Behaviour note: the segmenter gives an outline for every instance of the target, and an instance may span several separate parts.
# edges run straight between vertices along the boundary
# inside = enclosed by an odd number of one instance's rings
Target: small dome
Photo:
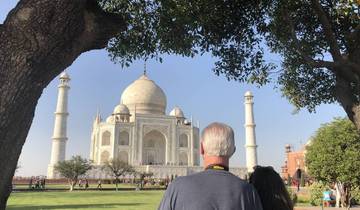
[[[114,120],[113,116],[110,116],[106,119],[106,123],[113,123],[114,121]]]
[[[252,98],[253,95],[251,91],[248,91],[245,93],[245,97],[247,97],[251,96]]]
[[[178,107],[176,106],[169,114],[170,116],[174,116],[180,118],[185,118],[183,111]]]
[[[127,106],[123,104],[120,104],[116,106],[114,110],[113,114],[118,114],[129,115],[130,113],[130,112]]]
[[[60,75],[60,79],[66,79],[70,80],[70,77],[66,71],[63,71]]]
[[[166,104],[166,96],[163,90],[153,81],[149,79],[146,75],[142,75],[139,79],[136,80],[126,88],[122,94],[121,99],[122,102],[129,107],[131,113],[134,113],[136,108],[136,113],[147,114],[165,114]]]

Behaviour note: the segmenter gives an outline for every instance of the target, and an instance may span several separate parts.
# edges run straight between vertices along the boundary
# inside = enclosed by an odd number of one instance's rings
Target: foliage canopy
[[[325,124],[319,128],[312,140],[306,151],[306,163],[309,174],[319,181],[329,184],[337,183],[341,185],[343,189],[341,193],[343,198],[343,203],[349,204],[350,196],[351,191],[360,185],[360,137],[354,125],[349,120],[337,118],[333,122]]]
[[[228,79],[264,85],[272,79],[277,81],[284,95],[298,108],[306,107],[310,111],[314,111],[316,106],[322,103],[331,103],[342,100],[336,95],[336,89],[340,78],[352,84],[347,84],[351,90],[351,99],[359,103],[360,71],[359,57],[360,53],[360,18],[358,1],[331,0],[263,0],[247,1],[189,0],[185,1],[179,0],[99,0],[100,5],[108,12],[122,14],[128,21],[127,29],[111,40],[108,50],[113,60],[128,66],[134,59],[158,58],[161,62],[161,53],[172,53],[187,56],[193,56],[197,54],[211,53],[217,60],[213,69],[217,75],[224,74]],[[271,52],[281,55],[282,61],[280,66],[265,58],[267,49]]]
[[[307,148],[306,159],[306,163],[309,173],[318,180],[330,183],[338,181],[351,184],[357,187],[360,183],[360,159],[360,137],[354,125],[348,119],[341,119],[337,118],[333,122],[325,124],[317,131],[310,144]]]
[[[80,156],[74,156],[69,160],[61,161],[56,165],[55,166],[55,170],[62,176],[68,179],[70,185],[70,189],[71,191],[78,180],[79,177],[84,175],[92,168],[91,161],[83,158]]]
[[[105,162],[102,168],[103,172],[104,171],[115,178],[116,190],[118,190],[119,177],[124,176],[127,174],[131,174],[135,173],[135,171],[133,167],[127,163],[123,161],[119,158],[115,158]]]

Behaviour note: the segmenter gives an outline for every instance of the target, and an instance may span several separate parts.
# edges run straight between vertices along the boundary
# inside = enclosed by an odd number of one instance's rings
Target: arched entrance
[[[183,152],[181,152],[179,156],[179,165],[184,166],[184,165],[188,165],[188,157],[187,153]]]
[[[119,154],[119,159],[124,162],[127,163],[128,163],[128,153],[125,151],[120,151]]]
[[[152,130],[144,136],[143,141],[143,152],[142,157],[143,161],[142,161],[144,165],[164,165],[166,160],[166,139],[164,135],[160,132],[156,130]]]

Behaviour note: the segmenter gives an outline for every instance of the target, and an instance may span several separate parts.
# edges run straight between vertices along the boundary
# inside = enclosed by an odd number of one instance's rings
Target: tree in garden
[[[69,187],[70,187],[70,191],[73,191],[74,187],[78,181],[79,177],[83,176],[84,175],[91,169],[92,169],[91,161],[83,158],[80,156],[74,156],[69,160],[61,161],[57,164],[55,165],[55,169],[60,175],[61,176],[67,179],[68,179]]]
[[[349,120],[337,118],[332,122],[322,125],[317,131],[310,144],[306,149],[306,163],[309,174],[317,180],[328,184],[336,183],[340,185],[341,201],[344,206],[348,207],[350,204],[352,190],[360,185],[360,137],[355,126]]]
[[[192,56],[209,52],[217,59],[213,71],[218,75],[223,74],[229,79],[263,85],[273,78],[277,80],[285,96],[298,108],[306,107],[312,112],[318,104],[339,102],[359,130],[360,128],[360,113],[359,62],[360,46],[359,2],[352,0],[347,1],[341,0],[256,0],[252,1],[238,0],[231,1],[203,0],[192,1],[182,0],[20,0],[16,7],[9,13],[4,23],[0,25],[0,169],[0,209],[5,209],[11,182],[20,153],[32,121],[37,102],[43,90],[55,76],[72,64],[79,55],[90,50],[107,48],[113,60],[126,65],[137,59],[155,58],[161,61],[161,54],[178,54],[184,56]],[[273,52],[281,55],[284,60],[277,70],[273,64],[265,60],[264,53],[266,45]]]
[[[153,1],[143,0],[115,0],[103,1],[89,0],[19,0],[18,4],[8,15],[4,23],[0,25],[0,167],[2,171],[0,175],[0,209],[5,209],[7,199],[10,193],[9,187],[15,170],[17,161],[29,130],[34,114],[35,108],[44,88],[60,73],[74,62],[79,55],[90,50],[105,48],[110,40],[109,49],[114,60],[121,59],[128,63],[138,58],[157,57],[162,53],[173,53],[185,56],[192,56],[196,54],[202,37],[197,34],[198,26],[195,22],[207,16],[201,15],[183,13],[192,10],[188,8],[190,2],[173,0],[167,1],[157,0]],[[256,18],[258,1],[238,1],[232,13],[225,13],[215,19],[208,19],[210,28],[204,27],[208,34],[215,29],[222,33],[222,28],[213,27],[213,22],[219,21],[225,18],[229,20],[231,15],[240,21],[237,25],[241,26],[241,30],[253,31],[253,23]],[[206,8],[205,12],[208,14],[212,2],[216,7],[229,8],[218,1],[204,1]],[[243,34],[243,39],[250,40],[253,36]],[[228,28],[227,32],[231,36],[232,31]],[[205,41],[202,46],[207,49]],[[215,10],[217,15],[222,11]],[[248,42],[248,47],[253,46]],[[256,71],[256,65],[252,68]]]
[[[270,18],[263,31],[267,44],[273,52],[278,53],[283,57],[282,68],[278,80],[284,95],[298,108],[306,107],[309,111],[314,111],[315,107],[323,103],[332,103],[337,102],[343,107],[349,118],[354,124],[360,130],[360,47],[360,5],[359,1],[351,0],[347,1],[343,0],[307,0],[303,1],[289,0],[273,1],[268,14]]]
[[[111,176],[115,177],[116,191],[118,190],[119,177],[123,176],[127,174],[131,174],[134,173],[134,168],[130,165],[119,158],[115,158],[105,162],[102,168],[102,170],[103,170]]]

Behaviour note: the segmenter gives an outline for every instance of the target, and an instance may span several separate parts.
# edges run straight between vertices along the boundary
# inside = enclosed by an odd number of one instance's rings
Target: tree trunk
[[[73,191],[75,186],[77,182],[77,180],[69,180],[69,186],[70,186],[69,190],[70,192]]]
[[[341,190],[342,186],[341,182],[336,182],[335,185],[336,193],[335,198],[336,196],[336,202],[335,206],[336,208],[340,208],[341,193],[340,188]]]
[[[347,114],[348,118],[353,122],[359,132],[360,132],[360,105],[358,97],[357,98],[355,94],[358,94],[360,98],[360,89],[357,89],[352,86],[350,82],[338,75],[336,75],[336,84],[335,93],[337,100],[341,105]],[[354,74],[354,78],[358,76]],[[359,82],[359,87],[360,85],[360,80]],[[354,92],[358,92],[354,94]],[[346,70],[350,71],[349,69]]]
[[[100,49],[105,47],[109,39],[122,30],[126,29],[125,21],[118,17],[104,12],[98,6],[95,0],[21,0],[9,14],[4,23],[0,25],[0,170],[0,210],[5,209],[10,190],[11,182],[21,150],[27,136],[34,114],[35,108],[43,90],[49,83],[53,79],[66,68],[82,53],[94,49]]]

